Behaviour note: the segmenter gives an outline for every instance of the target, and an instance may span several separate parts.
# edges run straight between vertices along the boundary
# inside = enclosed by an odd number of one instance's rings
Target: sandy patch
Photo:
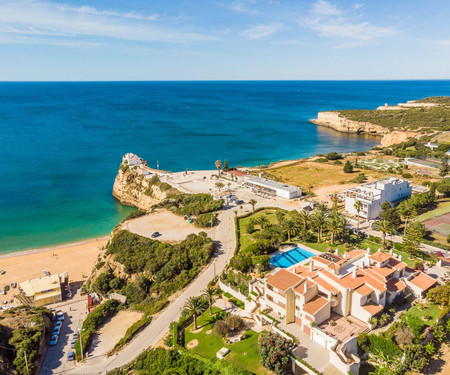
[[[328,198],[329,193],[330,194],[339,193],[343,191],[344,190],[351,188],[358,185],[359,184],[352,183],[350,184],[337,184],[325,186],[322,186],[312,189],[315,194],[316,194],[317,198],[318,199],[322,201],[330,202],[330,198]]]
[[[114,347],[117,342],[124,336],[128,328],[142,317],[142,313],[134,311],[120,310],[115,316],[102,326],[95,338],[91,347],[91,355],[97,356],[105,354]]]
[[[155,238],[159,241],[168,242],[179,242],[185,239],[190,233],[199,233],[203,229],[197,228],[192,224],[189,224],[182,216],[178,216],[166,210],[160,210],[156,212],[130,221],[125,223],[125,228],[134,233],[150,238],[153,232],[160,232],[161,236]]]
[[[198,344],[198,340],[196,339],[194,339],[190,341],[186,346],[187,349],[191,349],[197,346]]]
[[[89,275],[101,248],[106,244],[108,237],[102,238],[89,240],[74,244],[58,246],[44,250],[34,250],[7,254],[0,256],[0,268],[6,271],[5,275],[0,275],[0,286],[9,284],[14,281],[18,283],[32,278],[43,277],[42,271],[47,270],[53,274],[68,271],[70,281],[80,281],[84,279],[82,275]]]
[[[209,335],[210,334],[212,333],[212,329],[209,330],[205,332],[205,333]]]
[[[195,334],[201,332],[203,328],[204,327],[200,327],[195,330],[193,329],[190,331]]]

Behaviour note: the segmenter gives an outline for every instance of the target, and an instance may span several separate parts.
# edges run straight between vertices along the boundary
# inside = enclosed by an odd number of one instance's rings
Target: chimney
[[[343,257],[345,258],[343,259],[347,259],[348,258],[348,254],[349,253],[345,252]]]
[[[402,259],[402,255],[400,254],[398,258],[398,259],[401,263]]]
[[[393,253],[393,249],[390,249],[389,253],[392,257]]]
[[[313,262],[311,259],[310,264],[310,270],[312,273],[313,269]]]
[[[308,283],[306,280],[305,285],[305,293],[308,289]]]
[[[357,271],[356,267],[353,271],[353,274],[352,276],[355,280],[357,276]]]
[[[377,252],[381,252],[381,248],[380,247],[377,251]]]
[[[371,249],[369,246],[366,251],[367,251],[367,254],[370,254],[371,253]]]
[[[259,176],[260,179],[262,177],[262,173],[259,173],[258,177]]]
[[[335,250],[335,255],[339,255],[339,250],[337,247]]]

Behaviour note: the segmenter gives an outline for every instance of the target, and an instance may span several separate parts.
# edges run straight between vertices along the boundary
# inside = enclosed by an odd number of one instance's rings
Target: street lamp
[[[81,332],[85,330],[83,329],[82,331],[79,327],[77,330],[79,335],[80,343],[80,348],[82,361],[84,361],[83,349],[82,344]]]

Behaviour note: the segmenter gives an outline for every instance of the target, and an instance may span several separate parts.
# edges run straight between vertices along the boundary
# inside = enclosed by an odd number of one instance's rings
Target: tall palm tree
[[[344,216],[340,216],[339,219],[340,232],[341,234],[342,242],[344,242],[345,238],[346,231],[347,229],[348,221]]]
[[[331,243],[333,244],[335,239],[335,235],[339,233],[341,228],[340,229],[340,224],[339,219],[335,216],[334,216],[329,220],[327,222],[327,228],[331,235]]]
[[[317,211],[316,211],[313,217],[313,221],[318,233],[317,240],[317,242],[321,242],[323,229],[326,223],[326,215],[324,211],[320,210],[319,210]]]
[[[359,216],[360,218],[359,214],[363,207],[363,206],[361,202],[362,201],[356,200],[354,204],[354,208],[356,209],[357,213],[357,237],[359,237]]]
[[[248,202],[252,207],[252,212],[254,215],[255,211],[255,206],[257,203],[258,202],[254,199],[252,199]]]
[[[302,223],[305,230],[305,232],[308,228],[308,225],[311,220],[311,215],[309,211],[303,210],[299,212],[299,217]]]
[[[218,171],[219,176],[220,178],[222,164],[221,160],[216,160],[215,165]]]
[[[257,223],[261,226],[261,229],[263,229],[269,226],[270,224],[270,223],[267,217],[263,216],[261,216],[257,219]]]
[[[391,229],[390,223],[388,221],[384,220],[379,220],[376,225],[381,232],[382,234],[382,248],[385,249],[385,242],[386,234],[389,233],[390,233]]]
[[[214,302],[215,298],[219,293],[219,289],[213,287],[209,285],[203,291],[203,296],[207,299],[209,306],[209,310],[211,317],[212,315],[212,306]]]
[[[288,219],[283,222],[283,227],[286,231],[288,235],[288,242],[291,242],[291,235],[295,234],[297,230],[297,226],[295,222],[292,220]]]
[[[184,312],[188,314],[193,316],[194,324],[194,330],[198,329],[197,328],[197,318],[206,311],[207,307],[207,302],[203,296],[194,296],[189,298],[186,302],[184,306]]]

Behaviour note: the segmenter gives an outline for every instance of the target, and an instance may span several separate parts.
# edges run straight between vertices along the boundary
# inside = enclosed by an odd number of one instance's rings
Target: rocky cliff
[[[131,167],[127,162],[125,155],[115,179],[112,192],[113,196],[119,200],[122,204],[132,206],[144,210],[148,210],[154,205],[159,203],[170,195],[179,192],[168,184],[160,181],[158,175],[154,173],[150,173],[144,164],[140,165],[135,165]]]
[[[368,122],[363,122],[351,120],[340,115],[340,112],[318,112],[318,119],[311,120],[311,122],[317,125],[325,126],[340,132],[356,134],[367,134],[379,136],[382,136],[381,142],[382,146],[389,146],[403,142],[410,138],[418,135],[418,133],[407,131],[391,131],[379,125]]]

